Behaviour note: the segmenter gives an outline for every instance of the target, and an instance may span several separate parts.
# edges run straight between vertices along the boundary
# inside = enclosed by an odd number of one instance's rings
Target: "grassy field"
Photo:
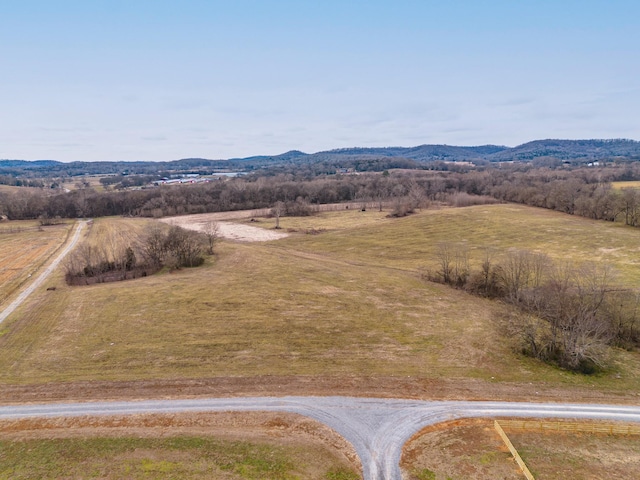
[[[637,353],[614,351],[612,368],[603,374],[587,377],[568,373],[515,354],[494,320],[504,306],[422,280],[420,273],[434,264],[433,252],[440,241],[466,241],[477,264],[489,245],[499,252],[511,247],[541,250],[556,258],[597,259],[613,263],[620,272],[620,281],[631,286],[640,279],[637,256],[640,230],[520,206],[498,205],[427,211],[402,219],[390,219],[378,212],[331,212],[310,218],[280,219],[284,228],[301,231],[324,230],[319,235],[295,234],[284,240],[262,244],[220,243],[217,257],[209,259],[203,267],[164,273],[133,281],[78,287],[64,287],[60,275],[49,280],[58,290],[36,295],[7,321],[6,332],[0,339],[0,383],[21,384],[81,380],[128,380],[270,375],[321,375],[410,377],[420,379],[479,380],[487,384],[514,383],[586,388],[608,393],[640,391],[640,359]],[[131,228],[142,220],[113,218],[96,221],[88,239],[97,238],[101,221],[110,228]]]
[[[104,187],[99,180],[105,175],[84,175],[79,177],[75,177],[68,181],[61,183],[60,188],[71,191],[80,189],[85,188],[91,188],[97,191],[104,191]]]
[[[356,472],[342,465],[335,453],[316,444],[292,446],[277,441],[263,442],[231,441],[208,436],[181,436],[165,438],[144,438],[123,436],[114,438],[90,438],[38,439],[15,441],[0,440],[0,478],[23,479],[97,478],[104,479],[194,479],[209,478],[232,480],[356,480],[360,477]]]
[[[640,188],[640,181],[620,181],[616,182],[612,182],[611,184],[613,189],[617,190],[621,190],[629,188],[636,189]]]
[[[13,221],[0,224],[0,308],[7,303],[11,295],[32,275],[36,273],[38,269],[64,242],[71,228],[71,223],[60,225],[40,227],[37,221]]]
[[[0,478],[100,478],[105,479],[138,478],[171,479],[209,478],[235,480],[271,479],[278,480],[357,480],[360,466],[354,451],[344,439],[327,427],[313,420],[299,415],[273,412],[242,412],[188,413],[8,420],[0,422]]]
[[[493,428],[493,422],[488,420],[467,420],[443,424],[426,429],[407,443],[401,465],[408,480],[480,480],[489,479],[518,480],[524,477],[507,448]],[[638,477],[640,470],[640,442],[638,437],[566,433],[542,433],[506,430],[508,436],[537,480],[599,480],[603,478],[625,480]]]
[[[388,219],[385,212],[338,212],[324,214],[318,217],[281,218],[281,228],[302,231],[324,229],[333,234],[306,235],[304,239],[289,239],[282,241],[283,245],[330,255],[335,258],[382,266],[410,269],[436,267],[435,255],[439,242],[466,243],[469,248],[472,267],[480,265],[488,248],[497,257],[509,248],[519,248],[543,252],[558,260],[568,260],[576,262],[595,261],[608,263],[617,271],[620,282],[634,286],[640,284],[640,230],[619,224],[585,219],[548,210],[516,205],[491,205],[462,208],[448,208],[440,210],[426,210],[416,215],[398,219]],[[270,220],[256,224],[270,226]],[[343,228],[353,223],[355,228]]]
[[[508,436],[532,473],[537,480],[597,480],[606,478],[612,480],[626,480],[640,477],[640,438],[636,436],[556,433],[540,433],[515,431],[511,432],[507,431]]]
[[[149,225],[157,223],[150,220],[118,217],[114,218],[107,217],[95,219],[91,222],[89,231],[85,239],[84,243],[89,245],[93,248],[102,249],[111,254],[127,247],[135,244],[140,241]]]

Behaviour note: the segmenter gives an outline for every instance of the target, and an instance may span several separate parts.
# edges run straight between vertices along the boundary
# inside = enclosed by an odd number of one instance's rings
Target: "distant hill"
[[[20,168],[24,169],[37,168],[46,168],[54,166],[63,163],[52,160],[39,160],[35,161],[15,160],[0,160],[0,168]]]
[[[488,160],[495,161],[528,160],[544,156],[553,157],[564,160],[579,159],[595,160],[616,157],[640,157],[640,142],[626,139],[594,140],[560,140],[549,139],[533,141],[490,155]]]
[[[232,160],[241,162],[286,163],[296,162],[309,163],[347,158],[402,158],[416,161],[420,163],[440,160],[451,161],[483,160],[490,161],[524,161],[542,157],[553,157],[564,160],[582,159],[589,160],[617,157],[640,158],[640,142],[626,139],[596,140],[563,140],[548,139],[533,141],[514,147],[491,145],[474,146],[422,145],[414,147],[350,148],[343,148],[308,154],[298,151],[293,151],[274,156],[257,156]]]
[[[588,140],[573,140],[547,139],[533,141],[514,147],[491,145],[472,146],[422,145],[413,147],[343,148],[309,154],[296,150],[273,156],[256,156],[223,160],[214,160],[199,158],[189,158],[165,162],[78,162],[64,163],[51,160],[30,161],[16,160],[0,160],[0,175],[49,176],[70,176],[88,174],[110,174],[119,173],[142,174],[164,174],[173,172],[190,173],[208,173],[226,171],[252,171],[262,169],[291,169],[298,166],[314,173],[333,173],[338,167],[347,167],[359,170],[379,170],[393,168],[421,168],[426,163],[438,161],[487,161],[492,162],[515,161],[528,161],[542,157],[547,157],[578,162],[616,158],[640,160],[640,142],[626,139]]]

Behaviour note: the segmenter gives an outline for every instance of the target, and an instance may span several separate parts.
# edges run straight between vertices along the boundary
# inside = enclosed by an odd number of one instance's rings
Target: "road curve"
[[[296,413],[312,418],[334,429],[353,445],[361,460],[364,480],[402,480],[399,464],[403,447],[410,437],[424,427],[452,419],[480,417],[524,417],[610,420],[640,423],[640,407],[631,406],[575,404],[549,404],[505,402],[425,401],[340,397],[255,397],[251,398],[215,398],[180,400],[156,400],[136,401],[0,406],[0,420],[42,417],[55,417],[97,415],[125,415],[129,414],[228,411],[276,411]]]
[[[24,302],[29,295],[35,291],[57,267],[65,256],[69,253],[79,240],[80,234],[84,226],[88,222],[82,221],[77,224],[76,230],[71,240],[59,254],[29,286],[19,294],[15,300],[7,306],[4,310],[0,312],[0,324]]]

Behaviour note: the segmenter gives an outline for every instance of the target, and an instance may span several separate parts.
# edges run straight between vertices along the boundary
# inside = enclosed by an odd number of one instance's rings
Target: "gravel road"
[[[20,306],[33,291],[40,286],[55,269],[63,259],[71,250],[75,246],[79,239],[81,231],[87,222],[85,221],[79,222],[75,232],[70,242],[66,246],[58,255],[30,285],[23,291],[19,294],[17,298],[2,311],[0,313],[0,324],[16,309]]]
[[[152,400],[144,401],[1,406],[0,411],[0,420],[42,417],[58,417],[67,416],[226,411],[276,411],[296,413],[315,419],[334,429],[353,445],[361,460],[365,480],[402,480],[399,464],[403,446],[411,436],[424,427],[452,419],[479,417],[525,417],[610,420],[640,423],[640,407],[628,406],[578,404],[548,404],[505,402],[466,402],[444,401],[437,402],[387,399],[339,397],[255,397],[225,399],[219,398],[184,400]]]

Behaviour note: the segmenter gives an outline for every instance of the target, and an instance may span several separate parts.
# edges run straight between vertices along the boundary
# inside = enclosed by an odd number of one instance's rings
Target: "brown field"
[[[0,192],[12,193],[27,192],[42,192],[43,190],[39,188],[31,187],[14,186],[8,185],[4,185],[0,184]]]
[[[424,271],[435,266],[434,253],[440,241],[467,242],[473,265],[478,265],[488,246],[498,255],[512,247],[542,251],[557,259],[592,260],[610,263],[616,268],[620,285],[635,287],[640,279],[638,229],[514,205],[491,205],[456,209],[427,210],[403,219],[386,218],[386,212],[350,210],[327,212],[312,217],[280,219],[288,238],[259,244],[221,241],[202,267],[173,271],[131,281],[78,287],[65,286],[61,269],[46,282],[57,290],[36,292],[3,326],[4,333],[0,338],[0,389],[4,402],[87,399],[255,395],[355,395],[397,397],[526,400],[537,399],[637,403],[640,386],[640,354],[612,348],[610,368],[594,376],[576,375],[517,354],[497,322],[505,306],[422,280]],[[484,423],[469,423],[449,431],[435,428],[436,437],[421,436],[409,445],[402,467],[415,479],[518,478],[515,463]],[[96,220],[84,241],[97,246],[126,244],[143,231],[150,220],[113,217]],[[536,461],[536,450],[523,443],[524,459],[544,475],[545,465]],[[256,424],[245,430],[228,427],[223,437],[242,436]],[[271,229],[275,220],[262,218],[250,225]],[[139,432],[137,426],[110,435],[120,437]],[[174,455],[161,445],[144,449]],[[81,437],[93,436],[93,432],[77,426]],[[322,460],[318,473],[333,463]],[[353,478],[321,476],[304,478]]]
[[[55,382],[113,381],[138,382],[154,380],[168,388],[177,379],[254,378],[257,386],[270,389],[271,377],[295,390],[307,384],[286,379],[324,377],[313,389],[315,393],[336,378],[382,378],[380,395],[391,395],[400,380],[410,396],[430,395],[425,385],[441,384],[440,395],[458,398],[509,398],[545,394],[555,398],[566,388],[576,392],[577,398],[591,398],[595,395],[628,397],[640,390],[640,355],[613,349],[611,369],[593,377],[572,374],[516,354],[496,323],[503,306],[444,286],[423,281],[420,273],[433,264],[434,245],[446,239],[467,240],[476,263],[484,250],[477,245],[492,245],[498,250],[514,246],[543,249],[552,256],[582,259],[601,257],[618,265],[622,282],[640,278],[640,269],[634,259],[640,230],[520,206],[498,205],[422,212],[404,219],[390,219],[378,212],[327,212],[315,217],[283,219],[284,227],[298,231],[286,239],[261,244],[222,242],[203,267],[163,273],[134,281],[78,287],[64,286],[60,274],[49,281],[60,288],[29,299],[0,341],[4,354],[0,359],[0,382],[13,385]],[[104,243],[108,238],[127,239],[131,231],[143,229],[148,220],[113,218],[96,220],[86,241]],[[348,382],[355,391],[367,382]],[[236,388],[252,390],[239,379]],[[322,231],[312,235],[305,233],[309,228]]]
[[[513,458],[493,427],[493,421],[480,419],[450,422],[425,429],[413,438],[406,446],[402,461],[402,469],[407,475],[407,480],[449,480],[520,479],[524,478]],[[506,433],[532,473],[537,480],[583,480],[616,479],[625,480],[640,477],[640,436],[629,436],[555,432],[541,433],[532,431],[512,430],[505,428]]]
[[[103,185],[99,182],[100,178],[104,177],[106,175],[85,175],[71,178],[71,179],[60,184],[60,188],[68,190],[76,190],[84,188],[92,188],[98,191],[103,191],[104,189]],[[85,181],[88,185],[88,187],[84,185]]]
[[[142,219],[125,218],[115,217],[116,218],[107,217],[93,220],[90,225],[84,243],[98,249],[102,249],[111,254],[132,245],[139,243],[140,239],[145,233],[145,229],[154,221]]]
[[[598,480],[602,479],[621,480],[640,478],[640,437],[581,433],[576,434],[551,432],[543,433],[514,430],[505,431],[532,473],[537,480]]]
[[[632,189],[636,189],[640,188],[640,181],[619,181],[617,182],[612,182],[611,184],[613,189],[617,190],[621,190],[630,188]]]
[[[36,272],[65,241],[72,225],[71,223],[60,225],[40,227],[36,221],[12,221],[0,223],[0,308],[5,305],[13,293]]]

